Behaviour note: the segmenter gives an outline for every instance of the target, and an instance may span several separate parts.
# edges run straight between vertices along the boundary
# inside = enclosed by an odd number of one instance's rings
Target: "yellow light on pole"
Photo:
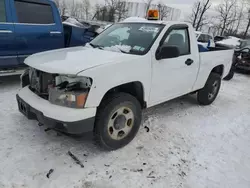
[[[157,10],[150,10],[149,9],[148,14],[147,18],[148,16],[148,20],[159,20],[159,11]]]

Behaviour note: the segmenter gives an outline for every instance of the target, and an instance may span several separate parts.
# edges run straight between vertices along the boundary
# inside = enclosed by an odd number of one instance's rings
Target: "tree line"
[[[219,4],[213,7],[211,1],[212,0],[198,0],[193,4],[192,13],[189,18],[188,22],[189,21],[197,31],[201,30],[205,27],[207,27],[209,32],[213,32],[214,35],[222,35],[220,36],[228,35],[235,36],[243,38],[247,38],[249,33],[250,21],[250,3],[246,0],[224,0]],[[213,12],[214,15],[208,14],[209,11]]]
[[[198,0],[193,4],[192,13],[187,21],[189,21],[197,31],[204,30],[208,30],[209,33],[213,33],[213,35],[230,35],[237,36],[241,38],[247,38],[249,34],[250,22],[250,4],[249,0],[224,0],[219,4],[215,6],[212,6],[212,0]],[[88,20],[97,20],[109,22],[116,22],[128,17],[128,8],[125,0],[107,0],[102,4],[96,4],[93,6],[91,5],[90,0],[72,0],[69,5],[68,0],[54,0],[58,7],[59,11],[62,16],[66,14],[73,17]],[[161,20],[167,19],[171,14],[171,9],[159,0],[159,2],[153,5],[153,0],[144,0],[145,6],[145,17],[148,10],[153,7],[159,10]]]

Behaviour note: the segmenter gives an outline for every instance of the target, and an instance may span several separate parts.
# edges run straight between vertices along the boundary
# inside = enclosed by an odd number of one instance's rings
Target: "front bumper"
[[[73,134],[81,134],[87,132],[93,131],[96,111],[96,108],[76,109],[59,106],[51,104],[50,102],[38,96],[30,90],[28,86],[23,88],[18,92],[17,96],[17,100],[19,111],[25,115],[29,119],[35,119],[41,123],[46,125],[50,128],[63,132]]]

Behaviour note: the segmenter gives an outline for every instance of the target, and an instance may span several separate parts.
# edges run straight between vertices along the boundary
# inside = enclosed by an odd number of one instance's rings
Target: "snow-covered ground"
[[[198,106],[194,96],[188,96],[177,99],[147,110],[144,114],[144,122],[136,138],[125,148],[112,152],[104,152],[93,144],[92,137],[88,135],[74,138],[57,134],[53,131],[45,132],[45,127],[39,127],[36,121],[29,121],[18,112],[15,97],[19,84],[18,78],[14,77],[1,79],[0,88],[0,188],[51,188],[135,188],[140,187],[175,188],[250,188],[250,80],[250,76],[237,74],[231,82],[223,82],[222,89],[215,103],[206,107]],[[84,165],[84,169],[74,162],[68,154],[70,150]],[[46,176],[50,169],[54,170],[49,179]],[[147,132],[144,126],[148,126],[150,130]]]

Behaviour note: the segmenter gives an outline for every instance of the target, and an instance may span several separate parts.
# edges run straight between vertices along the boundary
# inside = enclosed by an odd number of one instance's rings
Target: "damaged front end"
[[[61,106],[72,108],[83,108],[86,102],[88,94],[92,84],[92,79],[87,77],[81,77],[69,75],[63,75],[46,73],[32,68],[27,69],[22,76],[21,74],[21,86],[24,87],[29,85],[30,90],[35,93],[42,98],[49,101],[50,103]]]
[[[236,68],[248,71],[250,71],[250,48],[246,48],[239,50],[235,50],[234,55],[233,64],[235,67]]]

